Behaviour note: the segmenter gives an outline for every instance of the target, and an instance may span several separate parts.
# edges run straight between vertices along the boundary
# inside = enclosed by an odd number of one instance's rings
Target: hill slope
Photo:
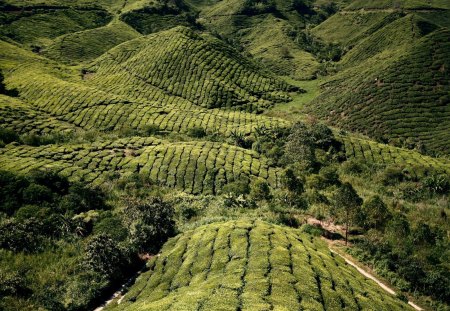
[[[448,154],[450,109],[448,92],[450,83],[448,71],[450,63],[450,45],[447,39],[450,34],[449,30],[442,28],[427,35],[402,50],[394,50],[395,53],[383,51],[355,66],[341,72],[322,86],[323,92],[309,106],[307,110],[327,120],[331,123],[348,129],[362,132],[380,140],[392,140],[401,145],[405,142],[423,145],[424,149],[431,153]],[[379,40],[374,40],[371,44],[361,43],[366,49],[360,48],[367,54],[368,46],[376,48]]]
[[[362,277],[354,268],[349,266],[339,257],[334,256],[324,243],[296,230],[259,221],[229,221],[231,222],[206,225],[173,238],[165,245],[160,255],[154,258],[149,265],[150,270],[139,277],[136,283],[125,296],[121,303],[110,309],[112,310],[262,310],[412,310],[408,305],[386,293],[373,282]]]

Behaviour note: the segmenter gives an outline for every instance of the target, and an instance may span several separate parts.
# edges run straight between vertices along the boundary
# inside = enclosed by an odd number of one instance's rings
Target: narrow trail
[[[337,252],[330,247],[329,246],[330,251],[335,254],[336,254],[345,260],[345,262],[353,267],[360,273],[367,278],[372,280],[378,284],[381,288],[390,294],[395,296],[397,295],[395,291],[394,290],[383,283],[378,279],[374,276],[360,267],[355,263]],[[414,309],[419,311],[423,311],[424,309],[420,307],[411,301],[408,301],[408,304],[414,308]]]
[[[345,260],[345,262],[353,267],[360,273],[365,277],[372,280],[380,286],[384,290],[390,294],[395,296],[398,294],[394,290],[386,285],[373,275],[368,272],[346,257],[342,255],[331,247],[333,241],[322,236],[323,239],[328,243],[328,247],[331,252],[339,256]],[[306,222],[311,225],[319,226],[328,231],[334,233],[342,233],[345,229],[341,226],[336,225],[333,223],[329,223],[323,222],[313,217],[309,217]],[[421,311],[425,310],[419,306],[412,301],[408,301],[408,304],[416,310]]]

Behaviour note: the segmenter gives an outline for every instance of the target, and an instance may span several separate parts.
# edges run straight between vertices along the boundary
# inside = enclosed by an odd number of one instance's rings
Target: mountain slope
[[[450,45],[448,39],[450,31],[444,28],[429,34],[402,50],[392,53],[381,52],[361,63],[339,73],[322,86],[323,92],[306,109],[333,124],[353,130],[365,133],[380,140],[390,140],[401,145],[406,142],[415,144],[431,153],[448,154],[450,109],[448,92],[450,83],[448,71],[450,63]],[[374,39],[372,46],[377,47],[378,41]],[[360,49],[365,52],[369,49]]]
[[[150,270],[139,277],[137,281],[119,304],[108,310],[203,310],[342,310],[412,310],[407,304],[386,293],[372,281],[364,278],[354,268],[349,266],[339,257],[334,256],[324,243],[296,230],[259,221],[231,221],[202,226],[169,240],[162,250],[161,254],[153,258],[149,265]]]

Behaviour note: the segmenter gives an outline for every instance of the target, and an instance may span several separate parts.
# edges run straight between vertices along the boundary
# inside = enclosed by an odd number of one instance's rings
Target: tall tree
[[[361,206],[363,201],[358,195],[357,193],[350,183],[346,182],[339,187],[333,198],[334,203],[336,212],[336,216],[344,222],[346,227],[345,232],[345,241],[347,246],[348,240],[348,231],[350,223],[354,221]]]

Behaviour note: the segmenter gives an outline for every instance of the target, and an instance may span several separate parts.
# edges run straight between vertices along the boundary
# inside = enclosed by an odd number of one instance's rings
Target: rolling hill
[[[298,309],[315,310],[413,310],[407,304],[384,292],[373,282],[364,278],[354,268],[347,265],[342,258],[330,252],[325,243],[295,230],[259,221],[246,221],[242,220],[206,225],[184,233],[168,241],[158,256],[153,258],[148,265],[149,271],[142,274],[120,303],[107,310],[200,310],[204,308],[208,310],[294,310]]]
[[[449,248],[450,138],[450,4],[442,0],[0,0],[0,310],[89,310],[99,306],[120,287],[124,293],[104,309],[129,311],[152,310],[412,310],[407,300],[415,301],[426,309],[447,311],[450,285]],[[388,293],[344,261],[318,235],[335,240],[331,246],[364,261],[399,293],[399,298]],[[130,287],[122,285],[147,262],[146,269]]]

